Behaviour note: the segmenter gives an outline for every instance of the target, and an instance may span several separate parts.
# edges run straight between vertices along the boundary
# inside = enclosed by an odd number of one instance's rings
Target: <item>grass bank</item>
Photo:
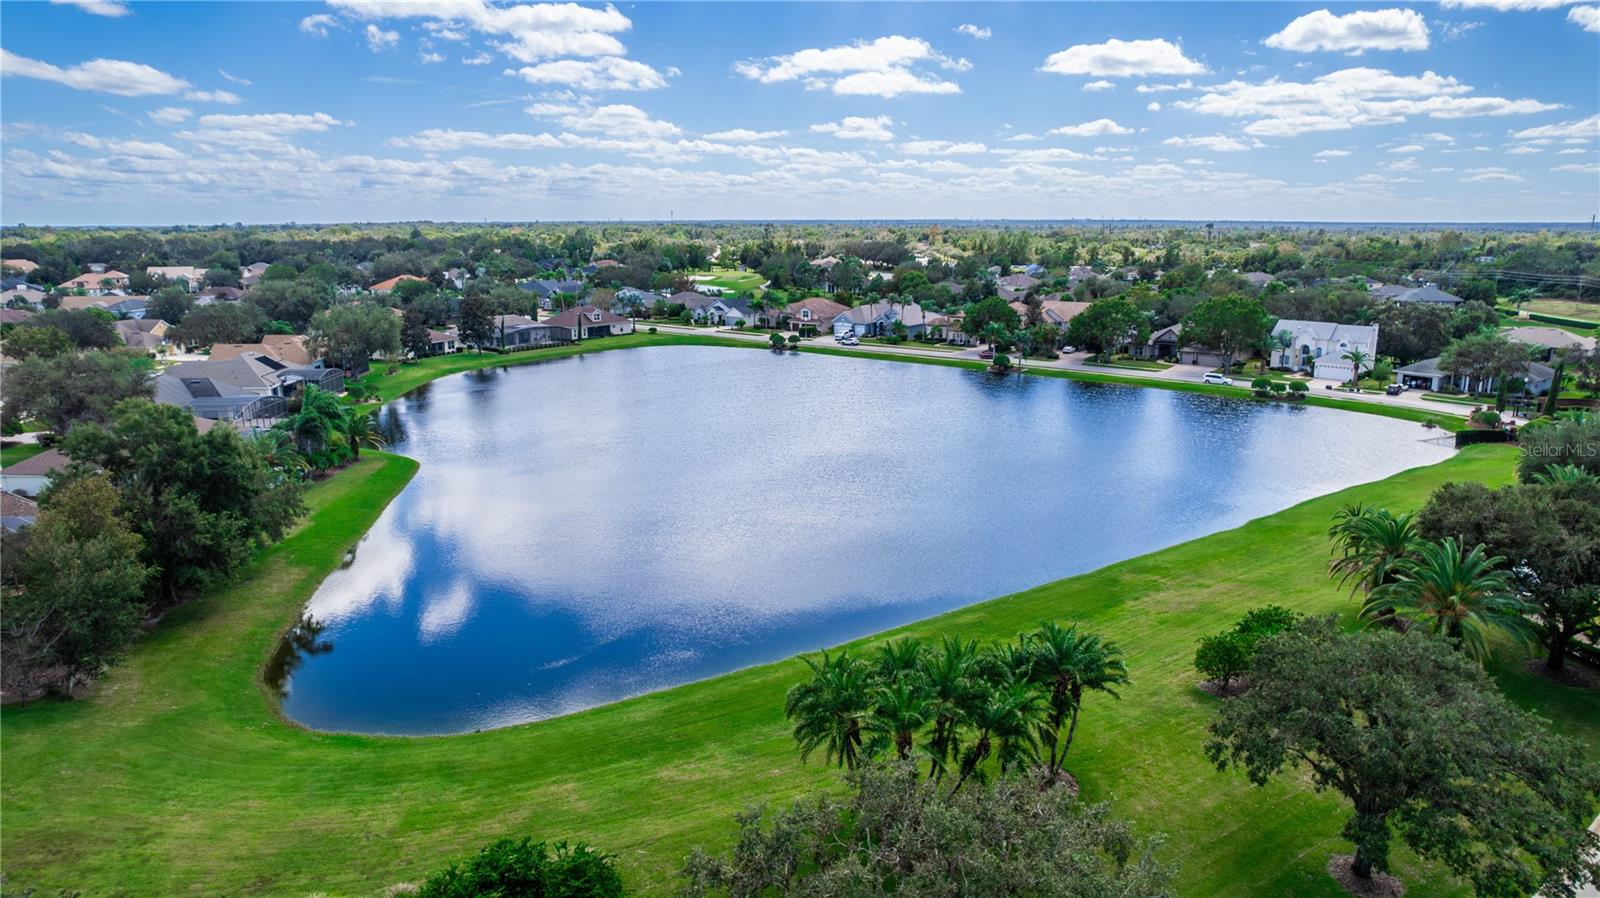
[[[415,470],[410,460],[372,452],[363,462],[312,491],[310,521],[259,559],[237,583],[175,612],[83,701],[4,709],[0,734],[5,876],[15,886],[71,887],[93,895],[376,895],[505,834],[585,838],[618,854],[632,894],[667,895],[682,857],[696,844],[726,846],[734,811],[760,800],[781,801],[837,780],[829,769],[800,763],[781,713],[783,693],[803,672],[795,659],[767,665],[549,721],[491,732],[438,738],[376,738],[306,732],[280,720],[258,678],[279,633]],[[1516,453],[1504,446],[1478,446],[1447,461],[1308,502],[1230,530],[1092,572],[963,609],[889,633],[1006,639],[1046,618],[1080,622],[1123,646],[1134,682],[1119,701],[1097,699],[1088,707],[1070,765],[1090,799],[1109,801],[1142,832],[1165,831],[1183,896],[1338,896],[1322,869],[1328,854],[1347,849],[1337,836],[1344,812],[1336,800],[1288,779],[1260,789],[1208,767],[1199,750],[1217,701],[1196,689],[1190,665],[1195,639],[1226,627],[1247,608],[1273,601],[1307,612],[1350,611],[1354,605],[1325,575],[1327,520],[1342,503],[1357,499],[1410,509],[1446,480],[1509,481]],[[1547,684],[1508,660],[1496,673],[1514,699],[1553,717],[1562,728],[1600,747],[1600,695]],[[1461,897],[1467,890],[1400,851],[1396,862],[1413,898]]]

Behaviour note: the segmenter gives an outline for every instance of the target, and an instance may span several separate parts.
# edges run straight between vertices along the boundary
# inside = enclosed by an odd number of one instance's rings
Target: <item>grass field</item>
[[[25,460],[43,452],[45,447],[37,443],[19,443],[0,447],[0,467],[8,466]]]
[[[701,283],[737,292],[754,293],[766,282],[766,278],[756,271],[740,271],[730,268],[718,268],[693,272],[688,275],[695,278]]]
[[[1086,360],[1084,364],[1096,367],[1113,368],[1120,368],[1136,370],[1155,371],[1167,370],[1173,366],[1169,363],[1151,360],[1121,359],[1108,362],[1101,362]]]
[[[1565,299],[1535,299],[1524,302],[1521,307],[1523,311],[1541,313],[1586,320],[1600,323],[1600,302],[1581,302]]]
[[[314,488],[310,522],[262,556],[235,585],[175,611],[85,700],[5,709],[0,734],[6,877],[10,886],[70,887],[91,895],[377,895],[505,834],[584,838],[617,853],[632,894],[667,895],[681,857],[694,845],[727,846],[734,811],[761,800],[779,801],[838,781],[829,769],[799,762],[780,710],[784,691],[804,669],[792,659],[557,719],[493,732],[434,738],[375,738],[305,732],[281,721],[259,679],[278,635],[415,470],[410,460],[372,452],[361,464]],[[1126,653],[1133,681],[1121,698],[1090,703],[1069,765],[1090,799],[1109,801],[1142,832],[1165,832],[1184,896],[1336,896],[1339,889],[1321,872],[1327,855],[1348,848],[1336,835],[1344,814],[1338,801],[1291,780],[1259,788],[1208,767],[1199,750],[1216,701],[1196,689],[1190,663],[1195,639],[1228,626],[1244,609],[1271,601],[1308,612],[1350,611],[1353,605],[1324,575],[1328,517],[1354,498],[1410,509],[1446,480],[1508,481],[1516,454],[1506,447],[1480,445],[1445,462],[1309,502],[1225,532],[900,629],[894,633],[1006,639],[1046,618],[1073,621],[1116,640]],[[1600,747],[1600,695],[1547,684],[1508,659],[1495,672],[1511,697],[1556,719],[1562,729]],[[1465,895],[1465,889],[1400,850],[1396,862],[1413,898]]]

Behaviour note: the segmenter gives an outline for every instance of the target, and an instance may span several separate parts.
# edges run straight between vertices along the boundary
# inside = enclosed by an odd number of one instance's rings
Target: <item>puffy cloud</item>
[[[176,94],[190,86],[189,82],[147,65],[127,61],[98,58],[64,68],[0,49],[0,75],[29,78],[61,84],[74,89],[129,97]]]
[[[192,117],[192,110],[184,107],[169,106],[157,108],[146,114],[151,121],[161,124],[178,124]]]
[[[225,145],[270,152],[285,152],[293,150],[289,139],[300,133],[316,133],[325,132],[334,127],[352,124],[321,112],[307,114],[285,113],[239,114],[211,114],[202,116],[198,119],[194,130],[176,132],[175,136],[195,143]]]
[[[892,130],[893,120],[887,114],[873,117],[848,116],[837,122],[818,123],[809,127],[812,132],[826,134],[842,139],[848,139],[878,141],[889,141],[895,138]]]
[[[1428,72],[1415,76],[1403,76],[1372,68],[1350,68],[1326,74],[1309,82],[1282,81],[1275,78],[1259,83],[1232,81],[1207,88],[1199,97],[1175,103],[1179,108],[1203,114],[1250,121],[1243,128],[1245,133],[1260,136],[1290,136],[1319,131],[1342,130],[1364,125],[1401,123],[1414,114],[1444,119],[1528,113],[1551,110],[1560,106],[1535,100],[1466,95],[1473,89],[1453,78]]]
[[[1530,145],[1520,145],[1507,150],[1507,154],[1516,155],[1538,154],[1544,152],[1541,147]]]
[[[1600,6],[1577,6],[1569,10],[1567,16],[1568,20],[1580,26],[1583,30],[1591,32],[1600,32]]]
[[[429,51],[419,52],[419,62],[423,64],[436,64],[444,61],[446,57],[440,53]]]
[[[644,63],[620,57],[611,56],[591,59],[570,59],[554,60],[520,68],[513,73],[532,83],[558,85],[589,92],[612,90],[636,91],[662,88],[667,85],[666,77],[652,67]]]
[[[1195,88],[1192,81],[1186,79],[1180,82],[1171,84],[1140,84],[1135,88],[1136,92],[1144,94],[1189,90]]]
[[[381,52],[396,46],[400,38],[397,31],[380,29],[376,24],[368,23],[365,28],[363,33],[369,48],[374,52]]]
[[[1153,39],[1126,41],[1114,38],[1100,44],[1080,44],[1052,54],[1042,64],[1041,71],[1059,74],[1122,77],[1126,76],[1203,74],[1206,70],[1204,65],[1185,56],[1180,46],[1163,39]]]
[[[548,134],[508,133],[493,134],[485,132],[442,129],[428,129],[414,135],[400,138],[392,138],[386,143],[391,147],[417,149],[430,152],[443,152],[469,149],[516,150],[561,148],[565,145],[558,137]]]
[[[236,105],[241,102],[241,98],[231,92],[224,90],[206,91],[190,90],[185,92],[184,99],[197,102],[212,102],[227,105]]]
[[[772,139],[785,136],[789,132],[782,130],[759,131],[741,128],[723,130],[702,135],[708,140],[746,142]]]
[[[1216,152],[1234,152],[1245,151],[1264,146],[1260,140],[1245,141],[1226,135],[1206,136],[1172,137],[1161,141],[1164,145],[1202,148]]]
[[[1156,101],[1150,101],[1146,107],[1147,111],[1154,112],[1159,112],[1162,108],[1161,103]]]
[[[1571,163],[1554,166],[1551,171],[1561,172],[1592,174],[1600,174],[1600,163],[1582,163],[1580,164]]]
[[[1522,177],[1501,167],[1489,167],[1485,168],[1471,169],[1464,170],[1465,177],[1458,179],[1463,182],[1482,182],[1495,181],[1518,182],[1523,181]]]
[[[1448,9],[1491,9],[1499,12],[1545,10],[1559,8],[1573,0],[1441,0],[1441,7]]]
[[[608,104],[595,107],[537,103],[524,109],[527,113],[536,117],[553,119],[566,128],[576,131],[597,131],[658,137],[675,136],[681,133],[681,129],[673,123],[655,119],[638,107],[626,104]]]
[[[973,24],[962,24],[952,30],[957,33],[966,35],[978,40],[988,40],[992,35],[992,31],[989,27],[984,27]]]
[[[90,149],[105,152],[112,156],[140,159],[170,160],[183,158],[183,154],[172,147],[159,142],[107,139],[81,132],[68,132],[62,135],[67,142]]]
[[[944,156],[981,154],[988,152],[988,146],[979,142],[955,142],[939,140],[914,140],[900,143],[898,148],[909,155],[920,156]]]
[[[1397,154],[1421,152],[1425,149],[1422,145],[1416,144],[1409,144],[1388,149],[1388,152]]]
[[[1327,149],[1315,153],[1312,158],[1317,159],[1323,159],[1343,157],[1351,155],[1352,151],[1344,149]]]
[[[598,10],[573,3],[537,3],[500,6],[480,0],[330,0],[330,5],[356,19],[378,21],[389,19],[424,19],[425,28],[468,28],[495,38],[494,47],[525,64],[560,56],[622,56],[626,49],[614,34],[631,29],[631,20],[610,5]]]
[[[1084,83],[1082,90],[1086,92],[1094,92],[1112,89],[1115,87],[1115,83],[1108,80],[1100,79]]]
[[[801,80],[810,89],[828,89],[839,95],[867,95],[887,98],[912,93],[947,94],[960,92],[959,85],[926,71],[925,66],[934,65],[948,70],[963,71],[971,68],[970,62],[940,54],[924,39],[892,35],[868,41],[828,48],[813,48],[763,59],[747,60],[735,64],[734,71],[743,77],[762,83],[777,83]]]
[[[1120,125],[1108,117],[1073,125],[1066,125],[1053,129],[1048,133],[1061,135],[1078,137],[1087,136],[1120,135],[1133,133],[1133,129]]]
[[[462,59],[462,63],[466,65],[484,65],[493,61],[493,57],[489,53],[480,51],[478,54],[468,57]]]
[[[1325,9],[1312,12],[1295,19],[1279,32],[1262,41],[1266,46],[1297,52],[1333,51],[1358,55],[1368,50],[1392,50],[1410,51],[1427,49],[1429,45],[1429,31],[1423,17],[1414,10],[1394,8],[1390,9],[1357,11],[1342,15],[1336,15]]]
[[[337,20],[331,15],[324,13],[319,13],[304,17],[300,20],[299,29],[303,32],[320,37],[326,37],[331,27],[337,27]]]
[[[1512,132],[1510,136],[1514,139],[1523,140],[1542,140],[1564,138],[1600,138],[1600,113],[1581,120],[1566,121],[1549,125],[1538,126]]]
[[[50,0],[51,4],[76,6],[85,12],[95,15],[116,18],[130,14],[130,10],[122,0]]]

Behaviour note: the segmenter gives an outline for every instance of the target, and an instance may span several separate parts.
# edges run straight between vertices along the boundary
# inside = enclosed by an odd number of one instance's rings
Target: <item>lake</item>
[[[314,729],[391,734],[441,734],[499,727],[554,716],[818,648],[1115,562],[1235,525],[1321,494],[1443,459],[1452,451],[1417,423],[1341,411],[883,361],[709,347],[654,347],[444,377],[391,404],[382,415],[396,451],[420,460],[422,468],[358,545],[352,561],[325,580],[307,607],[307,620],[280,649],[273,676],[289,718]]]

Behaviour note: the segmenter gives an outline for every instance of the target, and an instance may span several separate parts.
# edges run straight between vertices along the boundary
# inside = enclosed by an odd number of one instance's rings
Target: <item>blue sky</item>
[[[336,0],[326,3],[126,3],[115,0],[57,0],[0,5],[1,203],[6,224],[181,223],[432,219],[1139,218],[1449,221],[1586,220],[1600,204],[1600,5],[1535,0],[1456,0],[1440,4],[1159,3],[1015,4],[732,3],[518,4],[463,0]]]

